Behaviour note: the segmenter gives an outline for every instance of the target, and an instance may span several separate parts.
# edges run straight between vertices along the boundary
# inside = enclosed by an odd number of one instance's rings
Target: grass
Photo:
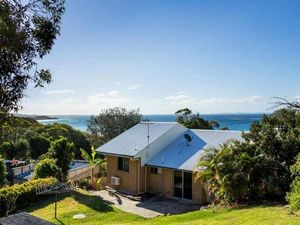
[[[47,220],[56,224],[81,224],[79,225],[108,224],[149,225],[181,224],[192,225],[198,224],[205,225],[241,225],[239,224],[248,225],[268,224],[273,225],[282,224],[286,225],[293,224],[300,224],[300,218],[299,214],[292,215],[288,213],[288,209],[281,205],[275,205],[271,206],[265,205],[260,205],[245,207],[238,209],[212,209],[197,211],[179,215],[167,216],[163,216],[152,219],[146,219],[120,210],[92,195],[84,191],[80,190],[72,194],[59,196],[58,209],[58,216],[59,220],[54,219],[54,198],[49,198],[48,200],[33,204],[33,205],[25,209],[25,210],[33,215]],[[74,214],[82,213],[86,215],[86,218],[78,220],[72,218]]]

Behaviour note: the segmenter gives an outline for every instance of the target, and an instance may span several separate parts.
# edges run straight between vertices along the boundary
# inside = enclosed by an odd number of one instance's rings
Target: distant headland
[[[43,115],[27,115],[19,114],[15,114],[15,116],[21,117],[28,118],[36,120],[55,120],[59,118],[56,117],[49,116]]]

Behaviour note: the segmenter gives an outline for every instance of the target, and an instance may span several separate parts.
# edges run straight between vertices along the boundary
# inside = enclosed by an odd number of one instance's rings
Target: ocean
[[[220,125],[220,127],[227,127],[231,130],[248,131],[252,122],[257,121],[261,121],[263,114],[206,114],[201,116],[207,120],[212,120],[217,121]],[[73,128],[85,131],[87,126],[87,121],[91,115],[51,115],[51,117],[55,117],[58,119],[44,120],[39,120],[40,123],[44,124],[61,123],[71,125]],[[176,116],[172,114],[167,115],[144,115],[143,118],[155,122],[176,122]]]

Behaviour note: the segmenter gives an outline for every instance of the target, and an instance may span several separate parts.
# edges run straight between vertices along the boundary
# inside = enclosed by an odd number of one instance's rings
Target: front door
[[[191,172],[175,171],[174,172],[174,197],[190,199],[192,199],[192,174]]]

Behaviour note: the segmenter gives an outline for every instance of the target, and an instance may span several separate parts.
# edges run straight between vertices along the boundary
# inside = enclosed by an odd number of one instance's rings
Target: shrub
[[[291,212],[293,212],[300,209],[300,179],[295,179],[292,184],[292,188],[291,192],[287,194],[287,200],[288,200]]]
[[[34,171],[35,177],[36,178],[41,178],[54,177],[58,178],[59,176],[59,170],[54,159],[51,159],[47,158],[38,162],[36,166]]]
[[[297,160],[295,164],[291,166],[291,172],[294,177],[295,177],[292,183],[291,188],[291,192],[287,194],[287,199],[289,203],[290,207],[290,208],[292,212],[300,209],[300,153],[299,153],[296,158]]]
[[[2,187],[6,182],[6,174],[7,176],[6,166],[4,160],[0,154],[0,187]]]
[[[54,178],[45,178],[43,179],[38,179],[26,182],[20,184],[16,184],[12,186],[0,189],[0,214],[4,215],[8,215],[11,212],[15,210],[25,206],[41,198],[41,196],[37,196],[36,193],[36,187],[40,185],[49,185],[54,184],[58,181]]]

